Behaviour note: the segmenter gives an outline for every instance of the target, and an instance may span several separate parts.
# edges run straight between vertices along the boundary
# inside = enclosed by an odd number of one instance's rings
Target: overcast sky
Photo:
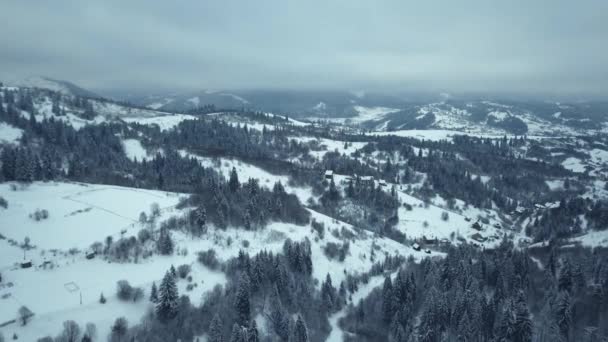
[[[0,4],[0,78],[11,80],[33,75],[42,75],[71,81],[90,89],[129,88],[152,89],[253,88],[362,89],[443,91],[454,92],[491,92],[607,95],[608,88],[608,0],[504,0],[385,1],[339,0],[231,0],[129,1],[122,0],[50,1],[3,0]]]

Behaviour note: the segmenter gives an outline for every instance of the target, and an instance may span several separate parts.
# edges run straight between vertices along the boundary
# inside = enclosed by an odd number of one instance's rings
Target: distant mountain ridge
[[[44,76],[33,76],[10,83],[12,85],[22,87],[36,88],[47,89],[59,92],[65,95],[69,95],[92,98],[101,98],[101,96],[95,93],[68,81],[55,79]]]

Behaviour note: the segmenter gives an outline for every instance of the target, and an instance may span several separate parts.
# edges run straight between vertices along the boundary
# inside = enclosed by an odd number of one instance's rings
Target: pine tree
[[[565,259],[560,270],[558,280],[558,289],[561,291],[565,291],[569,292],[572,290],[573,278],[571,265],[568,259]]]
[[[499,323],[497,337],[502,341],[513,341],[516,331],[516,318],[513,306],[513,301],[508,299],[503,310],[501,318]]]
[[[301,315],[298,315],[298,317],[294,328],[293,337],[293,342],[307,342],[309,341],[307,328],[305,323]]]
[[[208,332],[209,337],[208,342],[223,342],[223,337],[222,333],[223,327],[222,322],[218,314],[216,313],[213,318],[210,324],[209,329],[209,334]]]
[[[332,312],[336,306],[336,290],[333,286],[331,278],[328,272],[326,279],[322,284],[321,289],[321,298],[323,302],[324,309],[328,312]]]
[[[157,287],[154,281],[151,288],[150,297],[150,301],[153,303],[157,303],[159,298],[158,297],[158,292]]]
[[[524,342],[531,341],[533,333],[533,324],[530,317],[530,313],[524,295],[523,291],[520,291],[516,304],[515,311],[515,334],[517,341]]]
[[[572,310],[571,305],[570,296],[567,291],[562,291],[558,299],[555,316],[557,325],[559,329],[560,333],[564,339],[568,340],[572,319]]]
[[[247,342],[260,342],[259,335],[256,322],[253,318],[249,327],[247,331]]]
[[[206,224],[207,217],[205,207],[202,205],[197,208],[196,213],[195,223],[200,229],[204,229],[204,228]]]
[[[173,318],[177,314],[178,298],[178,292],[174,276],[169,272],[167,272],[164,277],[159,288],[159,297],[158,302],[156,306],[156,313],[161,321],[167,321]]]
[[[394,305],[395,307],[394,299],[392,282],[390,276],[387,276],[385,279],[382,294],[382,301],[383,299],[382,306],[383,320],[387,325],[392,321],[394,314]]]
[[[233,167],[230,174],[229,184],[229,188],[231,192],[235,192],[239,189],[240,185],[237,172],[235,167]]]
[[[167,228],[161,228],[160,230],[160,234],[157,243],[157,248],[159,252],[163,255],[169,255],[173,254],[174,248],[174,244],[172,239],[170,233]]]
[[[242,328],[236,323],[234,323],[232,330],[230,340],[228,341],[233,342],[247,342],[245,333],[243,328]]]
[[[247,275],[245,273],[241,278],[239,283],[234,305],[237,313],[237,322],[243,326],[247,326],[249,322],[250,316],[250,281]]]

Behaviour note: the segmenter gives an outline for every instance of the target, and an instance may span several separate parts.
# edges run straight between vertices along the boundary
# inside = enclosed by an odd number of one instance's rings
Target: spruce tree
[[[249,327],[247,331],[247,342],[260,342],[259,335],[256,322],[253,318]]]
[[[230,340],[228,341],[233,342],[246,342],[246,337],[242,328],[236,323],[234,323],[232,330]]]
[[[309,341],[307,328],[305,323],[301,315],[298,315],[298,317],[294,328],[293,337],[293,342],[307,342]]]
[[[234,305],[237,313],[237,322],[243,326],[247,326],[249,322],[250,316],[250,280],[246,274],[240,277],[241,278],[239,283]]]
[[[531,341],[533,333],[533,324],[530,317],[530,313],[524,295],[523,291],[520,291],[516,304],[515,311],[515,335],[517,340],[522,342]]]
[[[562,291],[558,299],[555,315],[556,323],[559,329],[561,336],[566,340],[568,340],[571,325],[572,321],[572,312],[570,296],[567,291]]]
[[[197,208],[195,215],[196,215],[195,219],[195,223],[201,230],[205,228],[207,217],[205,207],[202,205]]]
[[[169,231],[165,228],[161,228],[159,238],[157,242],[157,248],[160,254],[165,255],[169,255],[173,254],[174,248],[174,244]]]
[[[158,317],[161,321],[167,321],[173,318],[177,314],[178,300],[178,292],[174,276],[170,272],[166,272],[164,277],[159,288],[159,297],[158,302],[156,306],[156,313]]]
[[[229,188],[231,192],[235,192],[239,189],[240,185],[237,172],[235,167],[233,167],[230,174],[229,184]]]
[[[158,292],[157,287],[154,281],[151,288],[150,297],[150,301],[153,303],[157,303],[159,298],[158,297]]]
[[[387,325],[392,321],[394,314],[394,305],[395,307],[394,299],[392,282],[390,276],[387,276],[385,279],[382,294],[382,301],[383,299],[382,306],[383,320]]]
[[[216,313],[213,318],[210,324],[209,329],[208,335],[209,337],[208,342],[223,342],[223,334],[222,336],[223,325],[221,320],[218,314]]]

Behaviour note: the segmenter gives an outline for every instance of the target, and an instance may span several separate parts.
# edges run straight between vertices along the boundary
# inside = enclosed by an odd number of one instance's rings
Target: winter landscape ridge
[[[37,84],[0,87],[1,195],[0,220],[0,329],[5,337],[33,342],[45,336],[63,341],[70,333],[84,338],[154,340],[152,336],[203,341],[237,336],[267,340],[359,340],[408,339],[431,340],[468,334],[490,338],[511,329],[532,336],[576,336],[602,332],[606,306],[598,303],[597,311],[574,318],[594,298],[602,298],[606,283],[608,144],[606,121],[579,108],[558,122],[526,108],[531,105],[502,104],[483,100],[464,102],[448,100],[400,109],[354,105],[348,117],[322,111],[318,104],[298,112],[271,114],[248,99],[251,108],[218,108],[206,103],[179,113],[98,97]],[[498,124],[496,119],[518,118],[527,128]],[[433,317],[442,315],[456,323],[438,329]],[[570,322],[566,330],[558,316],[566,304]],[[417,111],[412,124],[405,111]],[[534,290],[539,283],[556,285]],[[584,125],[594,119],[593,130]]]

